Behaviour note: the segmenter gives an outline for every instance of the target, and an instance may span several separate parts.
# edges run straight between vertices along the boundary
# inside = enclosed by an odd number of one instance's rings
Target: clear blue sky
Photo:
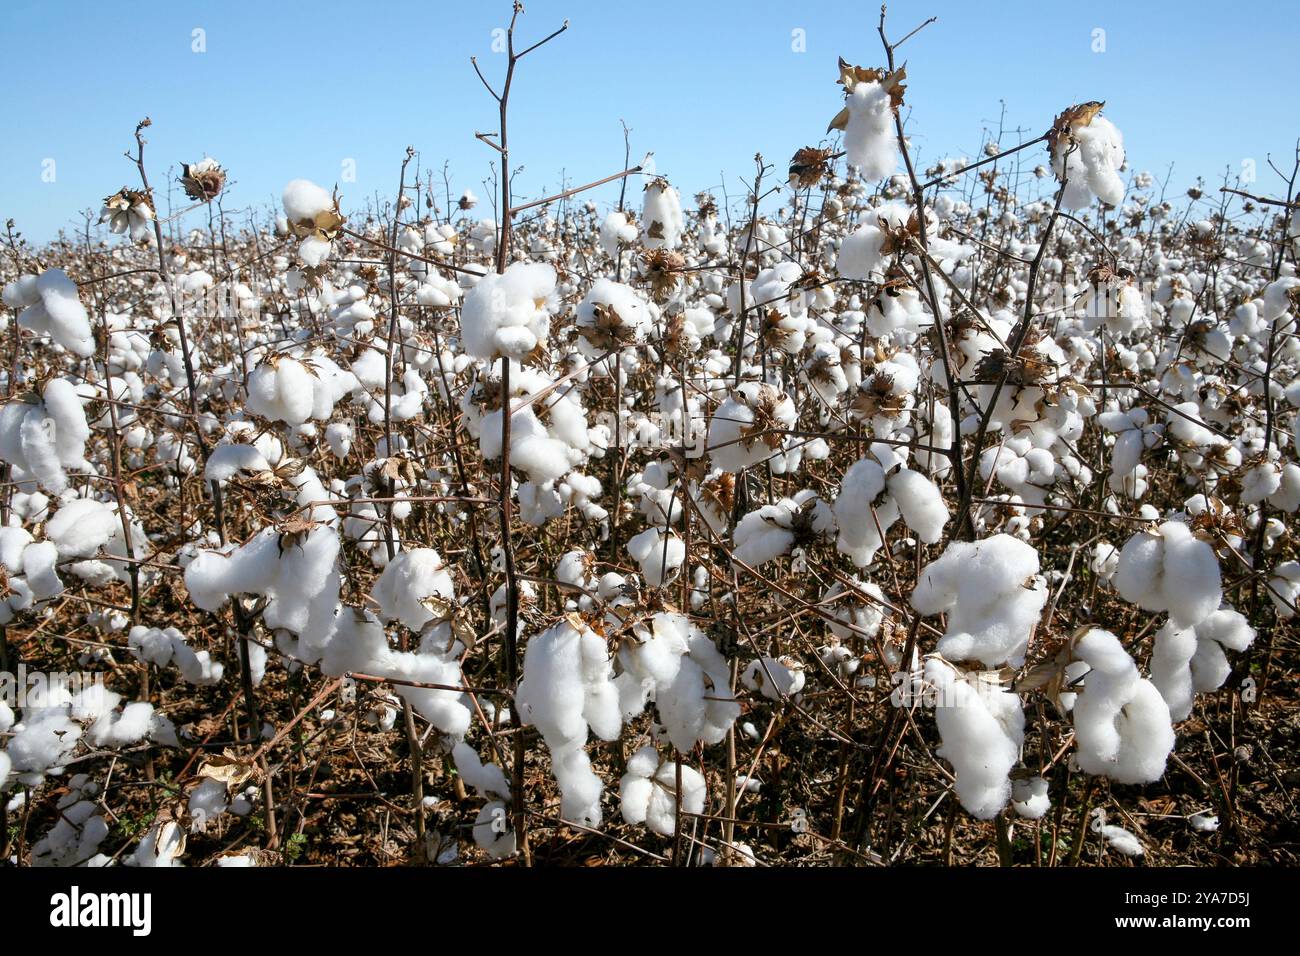
[[[509,2],[392,0],[92,2],[88,0],[3,0],[0,23],[5,75],[4,146],[0,153],[0,218],[13,217],[30,240],[46,240],[135,176],[123,153],[141,116],[153,117],[146,157],[156,184],[169,166],[210,154],[227,167],[235,183],[226,209],[271,203],[290,178],[308,177],[329,188],[340,180],[345,158],[356,161],[356,183],[340,183],[346,207],[376,193],[392,196],[404,147],[416,146],[423,165],[438,169],[449,159],[454,190],[481,187],[494,154],[472,135],[495,127],[494,105],[472,71],[471,53],[495,83],[506,58],[491,51],[493,29],[508,21]],[[890,5],[889,29],[895,39],[933,13],[940,19],[902,47],[909,69],[910,131],[924,159],[973,151],[1005,102],[1007,125],[1041,133],[1061,107],[1100,98],[1126,138],[1131,165],[1162,175],[1171,161],[1180,187],[1255,158],[1262,190],[1276,186],[1264,158],[1286,161],[1300,131],[1300,106],[1290,74],[1297,39],[1294,4],[1264,0],[1185,3],[907,0]],[[756,150],[776,165],[779,177],[794,149],[817,142],[840,103],[835,57],[870,66],[881,60],[873,1],[666,0],[636,5],[588,0],[530,0],[519,24],[523,43],[539,38],[569,17],[571,30],[522,62],[512,102],[511,144],[514,162],[525,167],[516,192],[534,196],[558,186],[562,168],[571,184],[593,180],[621,168],[623,119],[632,128],[633,163],[648,149],[684,195],[750,174]],[[192,52],[194,29],[205,30],[206,53]],[[43,160],[55,161],[55,182],[42,182]],[[1105,53],[1093,52],[1095,28],[1105,29]],[[806,52],[791,50],[795,29],[804,30]]]

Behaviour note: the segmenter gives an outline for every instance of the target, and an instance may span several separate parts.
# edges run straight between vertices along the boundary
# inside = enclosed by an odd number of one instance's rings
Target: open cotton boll
[[[707,438],[707,444],[713,467],[729,472],[737,472],[771,458],[783,445],[781,430],[793,428],[798,416],[794,403],[789,397],[766,383],[744,382],[721,403],[710,420]]]
[[[496,796],[507,800],[511,794],[507,779],[501,768],[494,763],[484,764],[475,749],[462,741],[456,743],[452,751],[453,760],[457,770],[467,785],[483,797]]]
[[[1255,631],[1240,613],[1229,608],[1223,608],[1206,617],[1193,627],[1179,628],[1171,619],[1156,634],[1151,662],[1151,681],[1160,691],[1169,707],[1172,719],[1176,721],[1186,719],[1191,713],[1194,694],[1216,690],[1223,685],[1232,670],[1225,653],[1225,648],[1240,651],[1247,649],[1254,640]]]
[[[1041,819],[1051,806],[1048,790],[1048,780],[1035,775],[1030,777],[1013,777],[1011,794],[1012,806],[1017,815],[1027,819]]]
[[[61,559],[76,557],[88,557],[98,552],[120,528],[120,522],[114,508],[106,503],[89,499],[75,499],[64,503],[46,523],[46,537],[56,545]]]
[[[635,242],[638,234],[637,226],[629,222],[626,214],[615,209],[607,215],[600,226],[598,240],[601,249],[611,258],[615,257],[618,253],[620,245],[627,245]]]
[[[850,587],[838,581],[828,589],[822,602],[830,608],[836,619],[828,624],[832,635],[840,641],[869,641],[879,633],[886,611],[884,595],[876,584],[852,578]]]
[[[287,221],[300,235],[309,233],[320,227],[322,215],[332,213],[336,207],[334,197],[323,188],[306,179],[294,179],[287,184],[282,195],[282,204]]]
[[[1125,157],[1122,134],[1110,121],[1094,112],[1087,124],[1078,119],[1070,125],[1070,135],[1056,136],[1052,151],[1052,167],[1058,179],[1066,182],[1062,204],[1066,209],[1075,210],[1087,207],[1095,196],[1110,207],[1120,206],[1126,189],[1118,171],[1124,164]]]
[[[183,865],[178,861],[185,851],[186,839],[184,830],[176,822],[168,821],[153,826],[126,860],[124,865],[145,868],[175,868]]]
[[[1222,601],[1221,578],[1218,560],[1211,546],[1195,537],[1187,525],[1177,521],[1165,521],[1153,532],[1140,532],[1129,539],[1121,550],[1118,566],[1113,581],[1123,599],[1150,611],[1168,611],[1171,620],[1183,627],[1194,626],[1217,609]]]
[[[212,662],[208,651],[195,652],[189,645],[183,633],[174,627],[162,629],[134,626],[128,634],[128,647],[135,658],[160,667],[173,663],[180,669],[183,679],[189,683],[201,686],[215,685],[220,682],[224,674],[223,664]]]
[[[678,570],[685,560],[685,544],[675,533],[651,526],[629,540],[627,544],[627,552],[636,561],[647,584],[652,587],[661,587],[675,579]]]
[[[1279,619],[1288,620],[1295,616],[1295,609],[1300,601],[1300,562],[1288,561],[1278,565],[1268,583],[1269,596],[1275,607]]]
[[[604,640],[573,614],[527,641],[523,673],[515,699],[523,724],[537,726],[551,753],[552,766],[563,796],[562,812],[566,819],[593,826],[600,822],[599,794],[602,786],[583,750],[589,730],[604,740],[617,739],[623,723],[612,668]]]
[[[929,478],[918,472],[907,469],[903,469],[888,477],[886,484],[890,494],[896,503],[906,525],[926,544],[936,544],[943,536],[943,529],[950,516],[939,489]]]
[[[870,564],[882,543],[881,533],[888,530],[899,516],[898,507],[891,497],[882,498],[886,488],[885,473],[880,464],[872,458],[862,458],[849,467],[842,478],[840,490],[833,505],[833,511],[838,530],[837,549],[848,555],[857,567],[864,567]]]
[[[709,745],[721,742],[741,711],[739,703],[730,699],[730,675],[727,663],[712,641],[682,614],[660,612],[649,622],[633,629],[633,640],[621,643],[618,658],[622,671],[617,679],[622,717],[629,720],[641,713],[647,702],[654,701],[657,715],[674,747],[681,752],[691,751],[699,744]]]
[[[1071,710],[1077,746],[1076,757],[1080,769],[1087,773],[1105,776],[1117,783],[1132,784],[1153,782],[1163,776],[1167,759],[1175,741],[1169,708],[1156,686],[1141,677],[1137,667],[1118,639],[1110,632],[1094,628],[1082,635],[1074,644],[1074,657],[1090,666]]]
[[[556,276],[554,267],[544,263],[515,262],[500,274],[493,273],[485,276],[472,288],[464,300],[461,312],[462,345],[469,355],[490,362],[502,356],[520,361],[540,345],[544,346],[549,335],[550,315],[547,302],[555,290]]]
[[[425,604],[428,598],[438,597],[447,602],[455,602],[454,586],[448,568],[437,551],[429,548],[416,548],[399,554],[389,562],[373,586],[371,596],[380,608],[380,617],[386,621],[397,620],[412,631],[419,631],[426,623],[446,615],[437,613]]]
[[[787,552],[794,544],[818,539],[827,534],[834,528],[834,517],[830,507],[811,490],[805,489],[792,498],[785,498],[775,504],[764,506],[743,516],[734,533],[733,559],[755,569]]]
[[[1092,831],[1099,834],[1110,848],[1126,856],[1133,857],[1139,857],[1144,855],[1144,850],[1139,840],[1131,831],[1119,826],[1108,824],[1105,808],[1098,807],[1093,810],[1091,826]]]
[[[51,268],[37,276],[34,283],[21,287],[25,306],[18,318],[21,326],[39,334],[47,334],[59,345],[76,356],[84,358],[94,354],[95,348],[87,312],[79,297],[78,288],[62,269]]]
[[[668,761],[661,763],[653,745],[639,749],[627,762],[627,771],[620,782],[621,813],[626,823],[635,825],[644,823],[651,832],[667,837],[675,833],[678,801],[677,784],[678,764]],[[680,765],[682,788],[680,799],[682,812],[689,814],[702,814],[706,802],[707,790],[704,777],[692,767]]]
[[[759,692],[768,699],[780,702],[797,695],[802,691],[806,680],[805,672],[802,664],[791,657],[786,656],[779,658],[763,657],[750,662],[742,676],[742,682],[748,689]]]
[[[650,311],[644,299],[630,286],[602,277],[595,281],[576,309],[579,348],[586,357],[593,360],[614,349],[642,341],[651,323]]]
[[[644,190],[641,226],[643,246],[648,249],[676,249],[680,243],[684,220],[678,192],[665,179],[659,178],[651,181]]]
[[[941,557],[925,567],[911,596],[912,608],[925,615],[948,613],[947,628],[936,649],[950,661],[978,660],[990,669],[1007,663],[1018,668],[1024,661],[1028,641],[1049,595],[1045,582],[1038,576],[1039,561],[1036,549],[1009,534],[1000,534],[975,542],[951,542]]]
[[[893,175],[897,167],[897,142],[891,96],[878,81],[858,82],[846,98],[848,118],[844,133],[844,145],[847,163],[858,168],[863,180],[870,182],[883,179]]]
[[[479,813],[472,831],[475,844],[482,849],[493,859],[505,859],[516,853],[516,835],[509,825],[509,811],[504,802],[494,801],[485,805]]]
[[[54,494],[63,494],[69,482],[64,468],[92,470],[85,458],[85,443],[90,434],[80,396],[72,383],[62,378],[53,378],[46,384],[40,401],[32,402],[24,398],[12,399],[0,408],[0,459],[18,467],[38,482],[41,487]]]
[[[935,754],[954,765],[954,790],[963,808],[979,819],[990,819],[1005,807],[1013,792],[1009,775],[1019,758],[1019,751],[1023,738],[1023,712],[1017,695],[983,679],[980,674],[962,675],[946,661],[932,657],[925,663],[924,678],[935,690],[935,716],[942,742]]]

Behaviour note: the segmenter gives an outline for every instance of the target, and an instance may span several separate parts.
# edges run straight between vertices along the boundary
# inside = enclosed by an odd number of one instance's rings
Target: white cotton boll
[[[74,385],[65,378],[55,378],[47,383],[42,396],[46,411],[54,423],[54,446],[60,462],[66,466],[75,466],[84,463],[84,446],[90,435],[90,429],[85,418],[82,399]]]
[[[546,344],[549,333],[550,315],[547,304],[555,289],[556,270],[548,264],[517,262],[508,267],[504,273],[486,275],[472,288],[464,300],[461,312],[462,345],[467,353],[476,358],[491,361],[503,356],[522,361],[535,347]]]
[[[1167,759],[1175,740],[1169,708],[1160,693],[1150,681],[1141,678],[1136,665],[1115,636],[1109,632],[1093,628],[1075,642],[1074,657],[1090,666],[1073,704],[1072,715],[1077,746],[1076,757],[1079,767],[1087,773],[1105,776],[1118,783],[1132,784],[1153,782],[1163,776]]]
[[[1207,833],[1213,833],[1219,829],[1220,823],[1218,816],[1207,812],[1195,813],[1188,818],[1191,827],[1198,832]]]
[[[921,473],[907,469],[902,469],[887,479],[889,492],[897,504],[906,525],[926,544],[935,544],[942,538],[944,526],[951,516],[936,485]]]
[[[712,466],[728,472],[737,472],[771,458],[781,448],[781,436],[768,429],[792,429],[797,419],[797,410],[789,397],[764,383],[744,382],[721,403],[710,420],[707,439]]]
[[[506,859],[516,852],[516,835],[509,825],[509,811],[502,801],[494,801],[485,805],[477,816],[473,830],[474,842],[493,859]]]
[[[1214,444],[1218,438],[1213,431],[1202,423],[1201,411],[1197,403],[1188,401],[1171,406],[1166,413],[1166,420],[1169,433],[1179,440],[1193,446],[1204,447]]]
[[[271,471],[271,466],[259,449],[254,445],[238,443],[223,443],[214,448],[208,459],[204,472],[204,482],[224,482],[242,474],[256,474]]]
[[[493,763],[484,764],[476,751],[470,746],[462,741],[455,744],[452,755],[457,771],[469,786],[481,796],[486,797],[494,795],[503,798],[510,798],[510,789],[505,774],[499,766]]]
[[[192,832],[203,832],[208,824],[213,822],[229,809],[228,791],[225,783],[219,780],[204,777],[190,793],[187,805],[188,814],[193,821]]]
[[[623,717],[629,720],[639,714],[650,700],[655,702],[658,716],[670,740],[680,752],[690,751],[698,744],[712,745],[721,742],[741,711],[739,703],[731,699],[729,666],[712,641],[683,615],[662,612],[655,615],[649,624],[636,627],[633,632],[634,640],[625,642],[620,647],[619,660],[623,670],[618,679]]]
[[[1021,817],[1034,820],[1042,818],[1050,808],[1051,804],[1048,789],[1048,781],[1041,776],[1013,778],[1011,799],[1014,811]]]
[[[184,852],[186,844],[186,834],[176,822],[168,822],[154,825],[126,861],[126,865],[144,868],[172,868],[181,866],[178,859]]]
[[[963,808],[979,819],[990,819],[1005,807],[1013,792],[1009,775],[1019,758],[1019,750],[1023,737],[1023,715],[1018,696],[994,684],[983,681],[978,674],[964,677],[940,658],[931,658],[925,665],[925,679],[935,690],[935,715],[942,742],[936,753],[954,766],[954,789]]]
[[[882,229],[872,225],[864,225],[845,238],[841,244],[836,262],[836,270],[840,276],[848,279],[864,281],[883,274],[883,260],[881,253],[886,234]]]
[[[1213,548],[1196,538],[1184,523],[1167,520],[1154,532],[1138,532],[1123,546],[1114,579],[1115,586],[1124,599],[1150,611],[1168,611],[1172,620],[1185,627],[1193,626],[1215,611],[1222,600],[1220,568]]]
[[[345,458],[350,452],[355,430],[350,422],[335,422],[328,425],[325,432],[325,438],[333,454],[340,459]]]
[[[828,589],[822,602],[830,608],[836,619],[828,624],[832,635],[839,641],[869,641],[878,634],[886,612],[884,595],[876,584],[852,578],[850,587],[838,582]],[[849,596],[841,598],[847,592]]]
[[[951,542],[941,557],[922,570],[911,598],[912,608],[925,615],[948,612],[947,629],[937,646],[940,654],[952,661],[978,660],[990,669],[1008,663],[1018,668],[1023,663],[1028,642],[1048,597],[1046,584],[1038,575],[1040,561],[1034,548],[1009,534],[1000,534],[975,542]]]
[[[612,258],[617,255],[620,245],[627,245],[635,242],[638,234],[637,227],[629,222],[626,214],[616,210],[610,212],[603,221],[600,227],[598,241],[601,248],[608,256]]]
[[[334,210],[335,203],[332,195],[320,186],[306,179],[295,179],[287,184],[282,195],[282,203],[286,218],[294,226],[312,229],[316,228],[316,219],[320,214]]]
[[[37,333],[49,334],[55,342],[75,355],[85,358],[94,354],[95,347],[87,312],[80,300],[77,286],[62,269],[47,269],[35,279],[34,289],[40,300],[27,306],[19,315],[19,324]]]
[[[798,695],[804,687],[806,676],[802,664],[790,657],[775,658],[763,657],[750,662],[742,676],[742,682],[748,689],[759,692],[768,699],[779,702]]]
[[[666,837],[675,833],[678,800],[677,787],[678,764],[670,762],[659,763],[658,755],[651,745],[637,751],[627,763],[627,771],[620,782],[621,811],[625,822],[636,825],[643,823],[653,832]],[[693,768],[681,764],[680,773],[682,782],[681,809],[686,814],[698,814],[703,812],[707,794],[705,778]]]
[[[75,499],[64,504],[46,524],[46,535],[56,546],[62,559],[73,557],[88,557],[97,553],[120,529],[119,519],[114,509],[108,504],[90,499]]]
[[[441,616],[425,605],[425,600],[435,596],[450,602],[455,602],[454,586],[446,565],[437,551],[427,548],[418,548],[403,552],[390,561],[374,584],[371,596],[380,608],[380,617],[386,621],[397,620],[412,631],[419,631],[425,624]]]
[[[27,547],[23,553],[23,564],[26,581],[34,599],[38,601],[47,600],[63,592],[63,586],[56,572],[56,563],[59,557],[56,545],[47,541],[35,543]]]
[[[12,767],[10,758],[7,752],[0,750],[0,794],[3,794],[8,788],[8,778],[10,777]]]
[[[1283,468],[1281,478],[1277,488],[1269,495],[1269,501],[1271,505],[1286,513],[1293,513],[1300,509],[1300,465],[1288,461]],[[1300,423],[1300,415],[1296,420]]]
[[[651,526],[627,542],[628,553],[639,565],[647,584],[652,587],[661,587],[674,579],[685,558],[685,543],[675,534]]]
[[[846,99],[846,107],[849,114],[844,133],[844,145],[847,163],[857,167],[863,180],[870,182],[891,177],[897,168],[897,142],[890,95],[879,82],[858,82]]]
[[[1179,629],[1172,620],[1157,632],[1151,662],[1151,681],[1160,691],[1169,707],[1172,719],[1183,720],[1191,714],[1194,694],[1214,691],[1221,687],[1232,670],[1224,650],[1245,651],[1254,640],[1255,631],[1240,613],[1229,608],[1222,608],[1209,615],[1192,628]]]
[[[1094,195],[1108,206],[1119,206],[1123,201],[1125,186],[1118,172],[1125,159],[1122,134],[1106,117],[1095,115],[1087,126],[1076,124],[1072,126],[1073,142],[1066,136],[1061,136],[1052,152],[1052,165],[1058,179],[1066,179],[1066,186],[1062,204],[1066,209],[1075,210],[1087,207]]]
[[[1280,620],[1288,620],[1295,616],[1295,608],[1300,600],[1300,562],[1289,561],[1280,564],[1276,567],[1268,585],[1269,594]]]
[[[644,192],[641,225],[643,246],[648,249],[676,249],[680,242],[684,221],[678,191],[663,179],[655,179],[648,184]]]
[[[851,558],[858,568],[869,565],[881,544],[881,530],[887,531],[898,516],[897,508],[891,499],[880,500],[885,488],[885,476],[880,464],[870,458],[862,458],[846,470],[842,479],[840,491],[832,507],[838,529],[837,548]]]
[[[601,784],[582,749],[590,730],[606,740],[617,738],[622,724],[613,672],[604,640],[578,618],[571,615],[527,641],[523,673],[515,698],[523,724],[537,726],[551,753],[553,771],[561,788],[565,813],[575,814],[569,819],[594,825],[600,821],[599,799]]]
[[[1110,848],[1128,857],[1140,857],[1144,855],[1144,850],[1139,840],[1131,831],[1115,825],[1107,824],[1105,811],[1100,807],[1093,811],[1093,818],[1091,829],[1102,837]]]
[[[19,731],[9,740],[6,751],[11,762],[11,772],[39,782],[46,772],[63,765],[71,758],[84,732],[83,727],[68,716],[67,708],[51,707],[36,710],[34,716],[26,716]]]

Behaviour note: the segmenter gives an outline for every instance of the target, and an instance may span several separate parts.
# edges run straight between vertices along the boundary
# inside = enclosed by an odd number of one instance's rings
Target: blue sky
[[[408,143],[420,151],[422,165],[439,170],[447,159],[456,195],[467,185],[480,195],[493,153],[472,135],[495,127],[495,106],[469,66],[472,53],[495,82],[506,57],[492,52],[492,30],[508,21],[509,2],[444,3],[431,0],[318,0],[310,4],[224,0],[112,3],[84,0],[5,0],[0,10],[6,81],[4,149],[0,151],[0,218],[13,217],[30,240],[46,240],[135,176],[124,156],[139,118],[152,117],[146,158],[156,184],[170,166],[211,154],[235,180],[226,210],[272,203],[290,178],[306,177],[343,192],[345,207],[394,193],[399,162]],[[890,5],[890,34],[897,38],[933,13],[940,19],[902,47],[909,71],[910,133],[924,161],[974,151],[1005,105],[1007,126],[1037,136],[1067,104],[1098,98],[1125,135],[1131,165],[1162,175],[1173,161],[1175,186],[1186,187],[1199,173],[1213,182],[1254,158],[1262,191],[1276,187],[1265,156],[1284,164],[1300,132],[1300,108],[1287,73],[1298,34],[1293,4],[1254,0],[1250,4],[1000,1],[992,4],[909,0]],[[631,127],[634,163],[647,149],[685,196],[726,181],[734,195],[758,150],[782,172],[794,149],[817,142],[840,103],[835,57],[870,66],[880,61],[874,2],[662,1],[638,6],[588,0],[529,0],[518,31],[526,43],[571,20],[570,31],[521,63],[512,103],[511,158],[523,167],[516,193],[533,197],[559,188],[562,169],[571,186],[618,171],[622,160],[621,118]],[[355,161],[356,182],[340,182],[347,159]],[[193,52],[195,28],[203,30],[207,52]],[[1095,29],[1105,30],[1105,52],[1093,52]],[[794,30],[803,30],[804,53],[792,50]],[[595,192],[599,202],[615,201],[616,187]],[[42,180],[54,160],[54,182]]]

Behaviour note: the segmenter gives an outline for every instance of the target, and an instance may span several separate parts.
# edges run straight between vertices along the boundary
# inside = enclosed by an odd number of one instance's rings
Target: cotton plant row
[[[707,193],[690,203],[658,172],[631,179],[618,209],[572,197],[515,223],[501,262],[502,223],[479,215],[471,192],[446,211],[427,182],[385,209],[356,212],[338,190],[293,178],[272,217],[219,243],[200,228],[157,249],[153,197],[128,188],[103,204],[108,238],[3,260],[4,335],[19,344],[0,411],[2,626],[16,634],[73,616],[101,638],[92,664],[128,663],[154,680],[153,700],[107,691],[0,717],[0,786],[19,802],[66,776],[61,819],[32,849],[33,861],[110,863],[96,775],[63,768],[88,754],[163,752],[182,743],[155,691],[253,698],[289,675],[341,687],[311,719],[338,733],[348,712],[375,736],[414,726],[431,788],[459,778],[468,843],[495,860],[521,853],[520,812],[538,778],[555,782],[549,816],[588,830],[674,844],[682,826],[741,813],[751,791],[726,778],[721,755],[764,757],[766,725],[835,726],[836,706],[875,700],[854,719],[884,720],[883,683],[919,688],[951,795],[971,817],[1041,820],[1062,800],[1029,743],[1050,734],[1073,771],[1120,788],[1159,782],[1178,744],[1178,727],[1250,661],[1257,632],[1293,617],[1300,584],[1292,525],[1300,503],[1300,358],[1294,254],[1274,256],[1272,219],[1183,218],[1125,163],[1123,135],[1097,102],[1068,108],[1050,123],[1032,186],[1017,192],[1009,167],[946,159],[909,177],[899,130],[907,73],[839,61],[843,106],[822,143],[796,152],[780,210],[759,216],[745,203],[728,219]],[[186,784],[185,810],[153,827],[124,857],[138,865],[173,865],[207,830],[250,817],[259,788],[211,763]],[[225,171],[208,159],[187,166],[181,185],[199,203],[221,194]],[[1098,815],[1093,833],[1126,856],[1142,841]],[[517,686],[502,686],[510,607],[517,606]],[[506,728],[537,746],[522,790]],[[184,621],[138,596],[183,587]],[[752,861],[763,851],[736,842],[707,849],[713,860]],[[498,516],[502,499],[513,514],[510,579]],[[1245,567],[1261,582],[1253,596],[1225,583]],[[270,747],[289,714],[250,730]],[[216,293],[215,311],[185,298]]]

